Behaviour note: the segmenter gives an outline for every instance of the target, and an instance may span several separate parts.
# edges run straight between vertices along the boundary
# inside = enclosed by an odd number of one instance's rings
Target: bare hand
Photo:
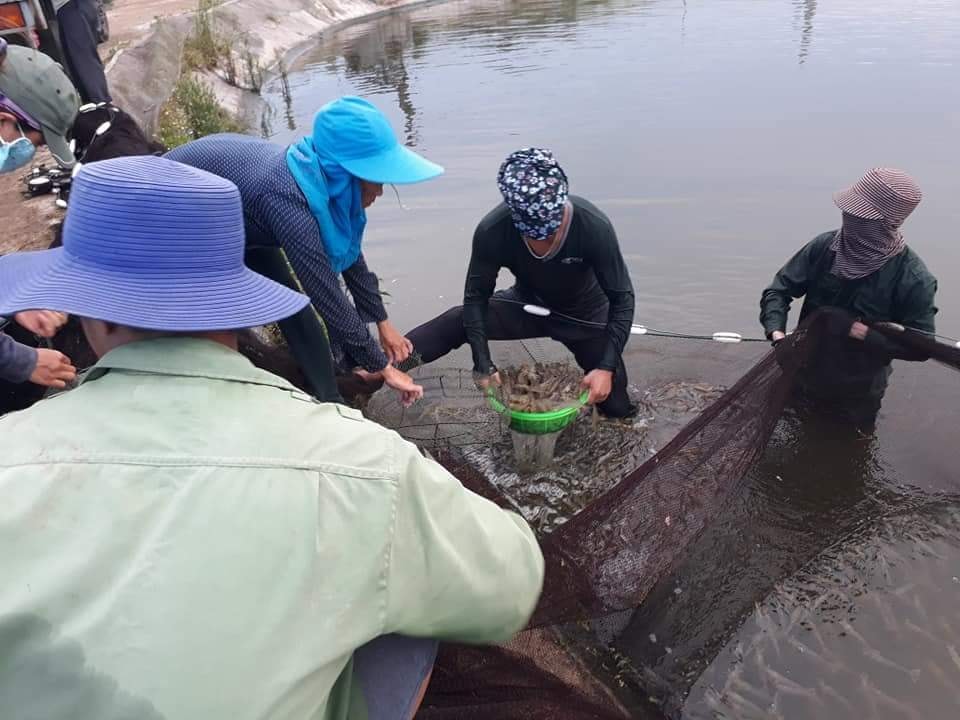
[[[770,336],[771,342],[775,345],[785,338],[786,334],[781,331],[773,331]]]
[[[480,375],[475,373],[474,378],[476,385],[481,391],[485,392],[492,387],[501,387],[502,381],[498,371],[487,375]]]
[[[869,331],[869,327],[863,323],[857,321],[852,324],[849,333],[850,337],[862,341],[866,339],[867,334]]]
[[[388,319],[378,323],[378,330],[380,343],[390,363],[391,364],[400,363],[407,359],[413,351],[412,343],[397,330]]]
[[[73,381],[76,376],[76,370],[68,357],[58,351],[41,347],[37,352],[37,365],[29,378],[30,382],[43,386],[55,388],[65,388],[67,383]]]
[[[400,393],[400,400],[404,407],[408,407],[422,398],[424,392],[422,386],[416,384],[408,374],[401,371],[389,364],[381,373],[385,384],[392,388]]]
[[[67,323],[68,318],[66,314],[54,311],[44,310],[31,310],[18,313],[14,316],[17,323],[31,332],[42,337],[53,337],[60,328]]]
[[[588,404],[596,404],[605,401],[609,396],[612,390],[613,372],[608,370],[595,369],[585,375],[581,384],[582,388],[588,391],[589,395],[587,400]]]

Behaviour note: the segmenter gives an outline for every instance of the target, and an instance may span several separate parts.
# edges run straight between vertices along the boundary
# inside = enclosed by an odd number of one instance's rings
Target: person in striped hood
[[[907,245],[900,228],[921,201],[922,194],[915,180],[899,169],[877,168],[868,171],[851,187],[835,194],[834,201],[842,212],[842,228],[823,233],[806,245],[783,266],[762,294],[760,320],[769,339],[776,344],[785,337],[788,310],[793,299],[805,297],[799,320],[826,306],[841,310],[830,317],[831,337],[825,341],[813,365],[805,370],[804,393],[822,406],[827,400],[832,409],[864,430],[872,430],[891,371],[891,359],[926,360],[893,347],[881,333],[869,330],[872,323],[890,321],[926,333],[935,333],[937,281],[917,254]]]

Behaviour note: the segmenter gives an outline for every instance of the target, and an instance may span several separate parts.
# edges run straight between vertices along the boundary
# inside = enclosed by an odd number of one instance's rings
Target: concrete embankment
[[[194,31],[199,0],[114,0],[108,10],[111,27],[111,41],[100,49],[106,63],[109,84],[116,103],[137,118],[149,134],[155,134],[161,109],[170,96],[183,72],[183,49],[186,40]],[[322,33],[340,24],[411,4],[419,0],[228,0],[212,6],[208,12],[220,38],[236,38],[235,53],[249,52],[268,73],[278,57],[307,44]],[[53,195],[24,200],[21,194],[20,172],[0,175],[0,213],[11,230],[0,241],[0,254],[47,247],[51,239],[50,226],[62,217],[62,211],[55,207]],[[248,90],[230,85],[218,72],[204,71],[204,80],[214,89],[222,106],[252,127],[257,123],[258,96]],[[50,159],[41,152],[37,161],[50,163]]]
[[[339,24],[412,3],[418,0],[228,0],[207,10],[215,34],[232,45],[235,62],[242,67],[246,56],[254,58],[266,70],[292,49],[303,46],[325,31]],[[183,70],[183,48],[195,25],[195,7],[188,11],[157,18],[144,25],[140,37],[117,51],[108,63],[108,79],[116,104],[137,117],[149,134],[156,130],[161,107],[171,94]],[[223,71],[202,71],[204,80],[213,88],[225,109],[252,125],[249,80],[237,77],[230,82]]]

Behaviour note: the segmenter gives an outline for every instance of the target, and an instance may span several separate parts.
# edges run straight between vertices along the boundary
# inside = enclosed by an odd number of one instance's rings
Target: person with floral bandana
[[[585,373],[582,386],[602,414],[617,418],[632,417],[638,411],[627,395],[627,374],[621,355],[629,337],[634,313],[634,292],[612,223],[605,214],[584,198],[569,194],[568,178],[550,151],[530,147],[511,154],[499,169],[498,186],[504,201],[480,222],[475,232],[462,307],[453,308],[407,334],[422,363],[432,362],[467,342],[471,345],[476,383],[484,388],[501,383],[487,341],[550,337],[568,347]],[[493,292],[501,268],[508,268],[516,278],[515,286],[505,291]],[[523,308],[530,304],[550,310],[548,315],[533,315]]]

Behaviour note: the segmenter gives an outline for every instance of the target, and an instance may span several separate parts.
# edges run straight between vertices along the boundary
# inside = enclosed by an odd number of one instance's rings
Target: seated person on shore
[[[72,167],[76,161],[66,138],[79,110],[78,96],[75,89],[61,67],[45,54],[33,49],[17,46],[9,46],[4,55],[0,55],[0,98],[4,106],[0,115],[3,121],[0,173],[9,173],[24,167],[33,161],[37,148],[46,145],[57,162],[65,168]]]
[[[62,720],[75,718],[398,719],[412,717],[432,668],[437,638],[476,643],[503,642],[526,624],[540,593],[544,567],[536,539],[523,519],[466,490],[458,480],[403,439],[344,406],[319,402],[278,377],[258,369],[236,351],[238,328],[259,326],[297,313],[308,298],[250,271],[243,265],[244,231],[240,193],[229,181],[165,159],[147,156],[108,160],[84,166],[74,183],[62,248],[0,257],[0,313],[12,315],[39,303],[81,317],[85,334],[100,359],[77,388],[4,418],[0,452],[0,549],[5,575],[0,587],[0,697],[15,716]]]
[[[132,116],[108,102],[78,106],[77,93],[61,66],[40,51],[14,46],[8,48],[5,57],[0,53],[0,117],[2,121],[3,159],[0,163],[0,172],[11,172],[25,167],[34,160],[36,148],[46,145],[61,167],[73,167],[79,159],[88,162],[132,155],[158,154],[166,150],[161,144],[148,138]]]
[[[637,414],[627,395],[627,374],[621,355],[629,337],[634,311],[634,292],[612,223],[600,210],[583,198],[568,195],[568,178],[550,152],[530,147],[511,154],[499,170],[498,185],[504,201],[482,220],[475,231],[462,308],[457,306],[407,334],[422,362],[430,363],[469,341],[472,350],[475,376],[481,388],[501,383],[487,341],[550,337],[567,346],[584,372],[583,386],[602,414],[621,419]],[[508,268],[517,280],[510,290],[493,292],[500,268]],[[548,316],[533,315],[523,310],[526,303],[548,308]]]
[[[48,348],[35,348],[16,341],[4,333],[0,332],[0,380],[12,383],[30,382],[38,385],[60,389],[64,388],[75,379],[76,371],[69,358],[59,351]],[[67,318],[62,313],[32,310],[17,313],[14,318],[17,323],[37,335],[47,338],[52,337],[65,323]]]
[[[821,307],[838,308],[847,312],[831,317],[831,332],[824,338],[812,363],[805,368],[801,379],[801,395],[815,405],[867,432],[873,428],[891,372],[891,359],[922,360],[926,358],[896,347],[880,333],[869,329],[869,324],[886,320],[927,333],[935,333],[937,281],[917,254],[907,245],[900,228],[922,199],[921,191],[913,179],[901,170],[879,168],[868,171],[855,185],[836,194],[833,199],[842,212],[842,227],[819,235],[792,257],[762,293],[760,320],[768,337],[776,344],[785,337],[787,315],[793,298],[804,297],[800,321]]]
[[[286,148],[254,137],[214,134],[170,151],[166,157],[216,174],[238,185],[243,199],[248,247],[280,247],[286,254],[292,269],[326,326],[337,374],[349,378],[354,367],[378,374],[409,403],[422,395],[422,388],[393,364],[407,360],[411,346],[388,319],[376,275],[368,269],[361,247],[366,220],[365,210],[382,194],[383,184],[417,183],[439,176],[444,170],[399,144],[388,120],[372,104],[358,97],[345,97],[324,105],[315,117],[313,134]],[[295,357],[304,367],[318,362],[323,336],[304,344],[283,328]],[[313,388],[320,399],[338,400],[335,389]],[[367,323],[377,324],[379,343],[370,334]],[[354,302],[341,288],[341,276]],[[334,368],[327,369],[332,385]]]

